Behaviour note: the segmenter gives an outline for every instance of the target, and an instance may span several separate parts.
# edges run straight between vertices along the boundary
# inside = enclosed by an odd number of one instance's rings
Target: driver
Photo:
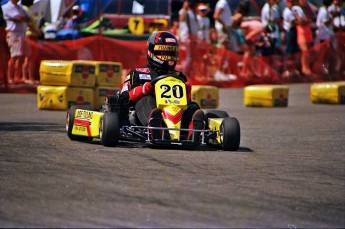
[[[187,81],[187,77],[181,72],[175,70],[175,67],[178,61],[178,51],[179,47],[177,38],[169,32],[164,31],[154,32],[148,39],[147,46],[147,56],[148,64],[144,67],[132,69],[126,78],[122,86],[121,92],[119,96],[120,107],[120,112],[119,117],[121,126],[128,124],[128,115],[130,107],[134,107],[138,118],[143,126],[161,127],[163,124],[162,114],[160,109],[156,108],[156,103],[154,93],[154,87],[151,83],[152,80],[159,76],[168,74],[176,76],[182,79],[186,82],[187,100],[188,101],[187,108],[182,117],[182,128],[197,129],[204,129],[204,114],[197,103],[191,101],[191,84]],[[151,131],[153,139],[160,138],[160,131],[158,130]],[[190,131],[187,136],[189,140],[192,138],[192,134]],[[196,133],[198,134],[196,138],[193,138],[197,141],[200,133]]]

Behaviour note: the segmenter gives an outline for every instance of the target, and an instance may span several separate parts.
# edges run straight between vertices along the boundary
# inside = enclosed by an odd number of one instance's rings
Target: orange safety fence
[[[316,45],[310,50],[311,64],[313,74],[308,76],[300,74],[300,53],[290,56],[279,55],[267,57],[251,56],[247,60],[243,60],[243,56],[236,53],[201,42],[193,46],[194,50],[190,50],[191,60],[189,67],[190,69],[188,76],[192,84],[205,85],[214,85],[220,87],[241,87],[252,84],[261,84],[265,83],[272,84],[306,82],[329,81],[345,80],[345,32],[337,33],[332,41],[326,41],[321,44]],[[41,60],[88,60],[109,61],[122,62],[125,76],[131,68],[146,65],[146,41],[128,41],[101,36],[92,36],[75,40],[55,41],[38,41],[26,40],[27,45],[30,47],[30,60],[34,63],[35,78],[39,81],[39,67]],[[9,57],[9,51],[6,45],[5,36],[4,32],[0,32],[1,51],[0,54],[0,86],[6,85],[5,75]],[[188,47],[181,45],[179,62],[177,68],[182,70],[188,53]],[[243,67],[248,69],[246,76],[240,74]]]

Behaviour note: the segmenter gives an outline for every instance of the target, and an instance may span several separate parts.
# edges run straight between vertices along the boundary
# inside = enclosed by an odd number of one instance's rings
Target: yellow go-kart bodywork
[[[105,108],[100,111],[93,111],[91,107],[79,106],[72,106],[67,113],[66,126],[67,133],[70,139],[86,141],[95,138],[99,138],[104,146],[116,146],[119,139],[134,139],[154,145],[164,145],[169,146],[173,145],[184,146],[191,146],[208,145],[215,146],[224,150],[238,150],[240,142],[240,128],[238,120],[236,118],[228,116],[227,112],[220,110],[203,110],[205,117],[205,128],[201,130],[197,129],[193,129],[181,128],[183,113],[187,108],[187,99],[185,82],[176,76],[164,75],[152,81],[155,87],[156,104],[158,109],[162,110],[163,121],[164,125],[160,127],[140,126],[133,122],[128,125],[119,127],[119,119],[117,110],[110,107],[116,107],[116,95],[112,98],[108,98],[109,102],[106,102]],[[198,139],[193,139],[189,140],[181,133],[189,133],[193,133],[200,132]],[[153,139],[150,133],[150,131],[160,129],[161,135],[160,139]],[[130,115],[136,115],[134,110]],[[129,120],[136,120],[134,118]]]

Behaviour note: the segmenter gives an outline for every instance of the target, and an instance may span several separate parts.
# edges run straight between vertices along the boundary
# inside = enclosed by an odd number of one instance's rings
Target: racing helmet
[[[147,46],[148,46],[147,51],[147,59],[150,65],[155,68],[159,70],[163,70],[167,71],[170,70],[174,70],[175,67],[178,61],[178,51],[179,47],[177,38],[169,32],[163,31],[153,32],[148,39]]]

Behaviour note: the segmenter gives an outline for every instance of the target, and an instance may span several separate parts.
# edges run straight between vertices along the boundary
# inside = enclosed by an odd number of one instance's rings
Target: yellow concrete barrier
[[[288,105],[288,101],[289,87],[284,85],[253,85],[249,86],[244,87],[244,106],[265,107],[287,107]]]
[[[316,103],[337,104],[345,104],[345,81],[340,81],[338,82],[330,82],[316,83],[311,85],[310,90],[310,99],[312,103]]]
[[[37,100],[39,109],[56,110],[66,110],[73,105],[79,105],[83,104],[87,105],[94,105],[94,89],[90,88],[73,87],[63,86],[51,86],[39,85],[37,88]]]

